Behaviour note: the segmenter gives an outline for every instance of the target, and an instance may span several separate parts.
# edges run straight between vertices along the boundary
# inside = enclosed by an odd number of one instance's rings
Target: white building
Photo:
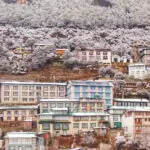
[[[111,50],[109,49],[86,49],[83,51],[80,50],[79,52],[78,49],[75,53],[75,55],[78,60],[78,61],[83,62],[91,62],[89,61],[93,62],[97,62],[96,61],[100,63],[109,64],[111,64]]]
[[[139,140],[145,143],[144,145],[148,144],[150,140],[150,108],[134,108],[134,109],[126,111],[123,115],[122,118],[122,122],[125,133],[126,136],[134,138],[135,140]]]
[[[122,126],[122,115],[126,110],[130,110],[134,108],[148,108],[149,104],[149,100],[145,99],[119,99],[120,98],[116,99],[118,98],[114,99],[114,106],[110,107],[109,111],[110,115],[110,124],[111,128],[121,128]]]
[[[129,72],[129,76],[134,76],[136,78],[143,79],[144,77],[147,73],[147,69],[145,64],[141,63],[131,63],[133,64],[129,64],[128,67]]]
[[[36,139],[37,137],[35,133],[29,132],[8,132],[4,138],[5,138],[5,150],[35,150],[36,148]]]

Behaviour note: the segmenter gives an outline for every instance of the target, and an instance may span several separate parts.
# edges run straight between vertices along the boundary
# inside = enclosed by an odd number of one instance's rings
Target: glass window
[[[7,117],[7,120],[10,121],[11,119],[11,117]]]
[[[13,101],[18,101],[18,98],[13,98]]]
[[[87,103],[83,102],[82,105],[82,107],[87,107]]]
[[[42,123],[42,129],[45,130],[50,130],[50,123]]]
[[[62,126],[63,131],[64,130],[68,130],[69,128],[69,127],[68,123],[63,123]]]
[[[7,115],[11,115],[11,111],[7,111]]]
[[[27,92],[22,92],[22,96],[27,96]]]
[[[22,101],[27,101],[27,98],[22,98]]]
[[[106,98],[109,99],[110,99],[111,94],[110,96],[110,94],[106,94]]]
[[[59,123],[55,123],[53,124],[54,126],[54,130],[60,130],[61,128],[61,124]]]
[[[51,86],[50,89],[50,91],[55,91],[55,86]]]
[[[92,128],[96,127],[96,123],[90,123],[90,127]]]
[[[80,92],[80,86],[75,86],[75,92]]]
[[[61,92],[62,93],[57,94],[60,96],[58,97],[64,97],[65,94]]]
[[[18,90],[18,86],[13,86],[13,90]]]
[[[4,90],[9,90],[10,86],[9,88],[9,85],[5,85],[4,88]]]
[[[5,96],[9,96],[9,92],[6,92],[5,90],[4,95]]]
[[[107,56],[103,56],[103,60],[107,60],[109,58]]]
[[[93,55],[93,51],[91,51],[90,50],[89,55]]]
[[[56,107],[56,103],[51,103],[51,108],[55,108]]]
[[[102,107],[102,103],[100,102],[98,102],[97,105],[98,107]]]
[[[73,120],[76,121],[80,121],[80,117],[73,117]]]
[[[34,86],[29,86],[30,91],[31,90],[34,90]]]
[[[27,90],[28,88],[28,86],[22,86],[23,91],[24,90]]]
[[[113,115],[113,121],[118,121],[118,116],[117,115]]]
[[[79,96],[79,93],[75,93],[75,98],[79,98],[80,94]]]
[[[44,92],[43,95],[44,96],[48,96],[48,92]]]
[[[67,107],[71,107],[71,103],[66,103],[65,106]]]
[[[90,103],[90,107],[95,107],[95,103],[93,102],[94,103]]]
[[[59,89],[59,91],[64,91],[65,87],[64,86],[60,86]]]
[[[73,123],[73,128],[79,128],[79,123]]]
[[[89,117],[84,116],[82,117],[81,117],[83,121],[88,121],[89,119]]]
[[[82,123],[82,128],[88,128],[88,123]]]
[[[98,120],[97,119],[97,117],[95,116],[91,116],[91,120],[94,121]]]
[[[34,96],[34,92],[29,92],[29,96]]]
[[[86,55],[86,52],[82,52],[82,55]]]
[[[55,97],[55,92],[51,92],[50,95],[51,97]]]
[[[43,103],[43,108],[48,108],[48,103]]]
[[[13,96],[18,96],[18,92],[13,92]]]
[[[48,86],[44,86],[43,89],[44,91],[48,91]]]
[[[6,98],[5,96],[4,101],[9,101],[9,98]]]
[[[34,101],[34,98],[29,98],[29,101],[32,102]]]
[[[18,113],[18,111],[15,111],[14,114],[17,115]]]
[[[26,110],[22,110],[22,115],[26,115]]]
[[[103,52],[103,55],[107,55],[107,52]]]
[[[59,108],[63,108],[63,103],[58,103],[57,106]]]
[[[41,90],[41,86],[36,86],[37,91],[38,90]]]
[[[78,103],[74,103],[73,106],[75,108],[79,108],[79,104]]]

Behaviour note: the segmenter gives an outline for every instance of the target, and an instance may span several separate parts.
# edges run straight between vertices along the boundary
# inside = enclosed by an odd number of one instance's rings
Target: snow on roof
[[[31,106],[33,105],[27,106],[22,106],[24,105],[20,106],[0,106],[0,110],[7,110],[10,109],[8,110],[18,109],[16,110],[23,109],[37,109],[39,107],[37,106]]]
[[[119,98],[115,98],[114,101],[119,101],[132,102],[149,102],[149,100],[145,99],[131,99],[125,98],[123,99]]]
[[[76,102],[80,100],[71,100],[67,99],[63,98],[65,99],[40,99],[40,102]]]
[[[78,112],[76,113],[72,113],[73,116],[109,116],[109,114],[98,112],[86,112],[88,113],[84,112],[80,112],[82,113]]]
[[[148,112],[146,111],[150,112],[150,107],[140,108],[139,106],[138,108],[136,107],[128,111],[141,111]]]
[[[36,138],[36,134],[33,132],[8,132],[5,137],[6,138]]]
[[[129,66],[145,66],[145,64],[143,63],[130,63]]]
[[[64,85],[65,87],[66,83],[58,83],[44,82],[32,82],[34,81],[27,82],[13,81],[1,81],[0,84],[14,84],[27,85]]]
[[[146,107],[141,106],[112,106],[108,109],[113,110],[113,109],[116,110],[131,110],[135,108],[140,109],[141,108],[145,109],[149,107],[145,106]],[[150,107],[149,108],[150,110]]]

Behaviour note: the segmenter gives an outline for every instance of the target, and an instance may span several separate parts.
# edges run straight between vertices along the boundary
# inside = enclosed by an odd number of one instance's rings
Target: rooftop
[[[5,137],[6,138],[36,138],[36,134],[33,132],[8,132]]]
[[[63,98],[65,99],[40,99],[40,102],[77,102],[79,100],[71,100],[67,99]]]
[[[130,63],[129,66],[145,66],[145,64],[143,63]]]
[[[78,112],[76,113],[72,113],[72,116],[108,116],[110,115],[105,113],[99,112]]]
[[[65,87],[66,83],[58,83],[44,82],[32,82],[34,81],[26,82],[12,81],[1,81],[0,84],[12,84],[25,85],[64,85]]]
[[[141,109],[146,109],[147,107],[148,106],[143,107],[139,106],[141,107],[137,106],[112,106],[108,109],[115,110],[131,110],[135,108],[139,109],[143,108]],[[149,109],[150,109],[150,108],[149,107]]]
[[[114,101],[119,101],[132,102],[149,102],[149,100],[145,99],[133,99],[125,98],[123,99],[119,98],[115,98]]]
[[[27,105],[29,106],[25,106],[21,105],[23,106],[0,106],[0,110],[12,110],[16,109],[14,110],[25,109],[37,109],[38,107],[39,106],[35,106],[29,105],[31,106]]]

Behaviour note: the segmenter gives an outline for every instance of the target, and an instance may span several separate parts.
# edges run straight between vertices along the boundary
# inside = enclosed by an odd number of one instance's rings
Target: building
[[[107,64],[111,64],[111,50],[109,49],[86,49],[84,50],[76,50],[75,55],[75,56],[78,60],[80,62],[96,62],[96,61],[100,63]]]
[[[85,81],[81,81],[77,80],[79,81],[73,80],[75,81],[69,81],[67,85],[67,98],[70,99],[78,100],[80,98],[86,99],[87,97],[87,99],[100,98],[104,100],[106,105],[107,106],[108,106],[112,105],[113,93],[113,87],[112,83],[111,83],[108,81],[103,81],[97,80],[93,81],[91,80]]]
[[[37,103],[39,99],[44,98],[65,98],[66,94],[66,83],[55,83],[29,82],[22,82],[8,81],[6,82],[0,82],[1,86],[0,87],[0,98],[1,104],[10,104],[8,105],[17,104],[33,104]]]
[[[22,127],[22,129],[29,129],[36,128],[37,115],[38,111],[38,106],[31,106],[27,105],[29,106],[0,106],[0,126],[2,127],[6,127],[8,128],[14,125],[17,126]]]
[[[112,53],[112,62],[115,63],[121,63],[119,62],[128,63],[132,63],[133,61],[132,57],[130,56],[120,56],[115,54],[113,55]]]
[[[29,132],[8,132],[4,138],[5,138],[5,150],[35,150],[37,148],[36,143],[37,145],[36,138],[37,138],[35,133]]]
[[[147,47],[140,50],[140,58],[141,62],[147,65],[150,65],[150,47]]]
[[[128,65],[128,70],[129,76],[134,76],[136,78],[143,79],[144,77],[147,73],[147,68],[145,64],[143,63],[132,63]]]
[[[114,101],[114,106],[111,106],[109,109],[110,118],[109,118],[110,120],[110,124],[111,128],[121,128],[122,126],[122,117],[123,113],[127,110],[130,110],[137,107],[138,108],[145,108],[149,107],[149,100],[145,99],[126,99],[128,98],[123,99],[119,99],[115,98]]]
[[[87,131],[92,130],[93,127],[98,127],[102,126],[104,122],[108,125],[108,114],[104,113],[104,102],[102,99],[96,98],[94,99],[80,99],[76,100],[62,99],[41,99],[40,102],[40,113],[38,116],[38,130],[41,132],[45,132],[49,131],[52,135],[69,134],[72,134],[80,132],[84,130],[85,131],[86,130]]]
[[[61,56],[60,57],[64,54],[66,54],[64,53],[70,51],[67,49],[56,49],[56,52],[57,56]]]
[[[134,138],[135,140],[139,140],[144,142],[147,143],[150,141],[150,108],[143,108],[145,109],[141,108],[135,108],[131,110],[126,111],[123,115],[122,118],[123,127],[125,132],[125,134],[126,136]]]

